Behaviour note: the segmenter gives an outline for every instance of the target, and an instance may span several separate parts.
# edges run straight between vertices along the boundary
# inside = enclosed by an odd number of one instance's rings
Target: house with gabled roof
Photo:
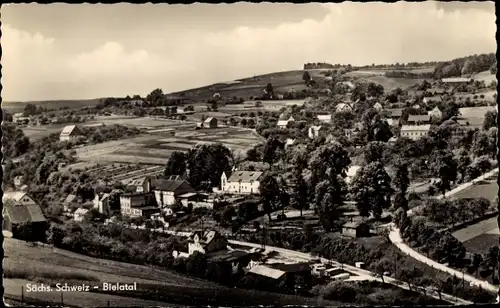
[[[229,178],[225,171],[221,176],[221,189],[224,193],[233,194],[259,194],[260,181],[264,172],[256,171],[235,171],[229,176]]]
[[[384,109],[382,105],[383,104],[381,104],[378,102],[374,104],[373,107],[375,110],[380,111]]]
[[[336,112],[352,112],[353,110],[353,105],[348,103],[340,103],[336,105]]]
[[[196,193],[196,191],[187,181],[183,180],[173,180],[161,179],[157,179],[152,182],[151,186],[155,197],[156,202],[161,209],[168,206],[173,205],[177,202],[179,196],[184,195],[190,193]]]
[[[3,216],[3,230],[10,232],[14,237],[18,238],[22,234],[18,234],[18,227],[23,224],[30,223],[34,231],[33,234],[35,239],[41,240],[45,237],[45,233],[47,226],[47,221],[40,206],[25,192],[15,191],[17,192],[5,192],[3,198],[3,208],[2,212]]]
[[[403,125],[401,128],[400,133],[401,137],[405,137],[413,140],[417,140],[427,135],[432,125],[428,124],[424,124],[426,125]]]
[[[205,119],[203,123],[203,128],[217,128],[218,126],[218,122],[217,118],[211,117],[209,117]]]
[[[426,97],[423,99],[423,103],[427,104],[432,102],[437,103],[439,103],[443,101],[442,97],[440,96],[433,96],[431,97]]]
[[[308,136],[310,139],[314,139],[318,137],[319,137],[321,130],[323,126],[319,125],[313,125],[308,128]]]
[[[442,111],[436,106],[435,108],[428,112],[429,117],[435,119],[441,119],[442,117]]]
[[[289,123],[295,122],[295,120],[292,116],[290,117],[286,120],[280,119],[282,120],[278,120],[277,125],[278,127],[282,129],[286,129],[288,127]]]
[[[77,140],[77,138],[84,136],[84,135],[78,126],[74,125],[70,125],[64,127],[60,134],[60,141],[65,141],[72,142]]]
[[[453,78],[444,78],[440,80],[443,82],[443,83],[455,86],[463,84],[467,84],[473,81],[474,80],[470,78],[466,78],[457,77]]]
[[[319,114],[321,115],[317,115],[317,118],[320,122],[330,124],[332,121],[332,115],[330,114]]]
[[[394,119],[398,119],[399,120],[403,113],[404,108],[392,108],[394,109],[389,109],[385,110],[388,112],[388,118]]]

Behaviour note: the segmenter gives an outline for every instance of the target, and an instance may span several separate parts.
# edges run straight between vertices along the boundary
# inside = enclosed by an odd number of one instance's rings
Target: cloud
[[[392,4],[344,2],[340,4],[324,4],[329,13],[323,19],[306,19],[299,22],[285,22],[273,27],[265,26],[259,27],[239,26],[227,31],[182,29],[182,24],[176,25],[176,32],[166,31],[163,26],[139,36],[111,36],[99,46],[89,46],[85,38],[91,36],[82,28],[77,28],[73,40],[45,37],[41,33],[31,34],[17,30],[7,25],[2,25],[3,69],[4,100],[36,100],[66,98],[86,98],[133,94],[146,94],[158,86],[168,92],[275,71],[299,69],[304,62],[322,61],[357,65],[362,64],[441,60],[446,60],[465,55],[496,51],[496,35],[495,14],[484,9],[442,10],[432,2],[416,3],[400,2]]]

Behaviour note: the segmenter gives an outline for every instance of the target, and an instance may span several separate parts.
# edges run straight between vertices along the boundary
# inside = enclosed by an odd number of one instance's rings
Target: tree
[[[448,150],[440,150],[435,152],[431,159],[430,164],[433,170],[435,175],[439,178],[438,189],[444,196],[446,192],[451,189],[451,183],[456,181],[458,170],[458,165],[456,161],[453,156],[452,152]]]
[[[233,153],[227,147],[220,143],[205,145],[207,144],[199,145],[189,150],[187,157],[189,172],[189,179],[194,188],[197,189],[200,185],[219,186],[221,174],[224,172],[229,172],[232,168],[234,161]]]
[[[489,111],[485,113],[483,124],[483,130],[487,131],[491,128],[496,126],[497,112],[495,111]]]
[[[467,152],[468,151],[462,151],[460,155],[457,162],[457,170],[458,172],[461,176],[461,180],[464,181],[466,177],[467,168],[471,165],[471,161],[470,157]]]
[[[345,178],[348,167],[351,163],[348,153],[340,143],[331,143],[330,144],[326,144],[319,147],[311,154],[308,164],[312,174],[310,182],[313,187],[322,180],[328,178],[330,174],[340,175],[343,178]]]
[[[295,193],[293,205],[296,209],[300,211],[300,215],[302,218],[302,214],[303,210],[308,208],[309,193],[309,189],[307,184],[302,175],[302,171],[300,170],[296,170],[295,174],[294,172],[294,177]]]
[[[164,170],[164,174],[165,176],[172,175],[183,175],[186,170],[187,157],[185,153],[183,152],[178,151],[174,151],[168,160]]]
[[[484,261],[483,258],[482,254],[478,253],[473,253],[472,258],[472,265],[476,272],[476,276],[479,270],[480,266],[483,262]]]
[[[373,162],[361,168],[354,177],[351,183],[351,193],[356,203],[361,216],[368,216],[371,212],[377,219],[381,216],[383,209],[389,208],[390,202],[390,196],[393,191],[391,187],[391,179],[387,173],[382,163],[378,162]]]
[[[394,179],[393,178],[393,183],[397,190],[404,195],[406,195],[407,190],[410,184],[409,172],[408,168],[408,164],[405,160],[400,158],[396,161],[395,166],[395,170],[396,168]]]
[[[263,161],[267,163],[272,167],[273,163],[274,163],[278,156],[278,150],[283,150],[285,144],[276,136],[271,136],[271,137],[267,139],[263,149]]]
[[[306,85],[308,85],[312,78],[311,77],[308,71],[304,71],[303,76],[302,78]]]
[[[368,164],[373,162],[382,161],[383,156],[385,148],[385,147],[384,143],[377,141],[371,141],[373,142],[370,142],[363,148],[363,152],[365,163]]]
[[[276,179],[272,174],[265,174],[261,182],[260,181],[259,189],[261,198],[263,205],[264,210],[267,214],[271,221],[271,212],[275,209],[277,204],[279,201],[279,196],[280,188]]]
[[[345,184],[341,176],[332,174],[330,179],[319,184],[324,188],[326,187],[326,189],[318,189],[317,192],[319,195],[315,197],[320,199],[319,207],[317,211],[319,215],[322,224],[324,228],[327,232],[332,230],[334,226],[335,221],[337,221],[340,216],[340,207],[343,205],[347,191]],[[322,198],[321,193],[323,193]]]
[[[495,281],[495,274],[498,268],[498,259],[500,252],[500,250],[498,246],[493,246],[491,247],[490,247],[488,252],[486,256],[486,262],[489,267],[492,268],[493,273],[492,274],[492,280]]]
[[[267,100],[268,99],[270,99],[274,97],[274,89],[272,83],[268,83],[266,86],[265,91]]]

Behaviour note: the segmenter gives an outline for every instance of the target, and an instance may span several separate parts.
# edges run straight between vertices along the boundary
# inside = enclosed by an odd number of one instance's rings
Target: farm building
[[[217,119],[213,117],[208,117],[210,118],[205,119],[202,126],[204,128],[216,128],[218,127],[218,123]]]
[[[327,124],[331,123],[332,119],[332,115],[330,114],[326,114],[328,115],[317,115],[317,118],[320,122],[325,123],[329,123]]]
[[[402,125],[400,133],[401,137],[405,137],[413,140],[417,140],[424,136],[426,136],[430,129],[431,125],[430,124],[427,124],[423,125]]]
[[[456,86],[464,84],[467,84],[473,81],[471,78],[443,78],[441,81],[446,84]]]
[[[398,126],[399,124],[399,119],[387,118],[384,120],[389,124],[387,125],[394,126]]]
[[[285,143],[285,149],[291,146],[295,143],[296,139],[287,138],[286,142]]]
[[[415,125],[420,124],[426,124],[430,123],[431,118],[430,115],[409,115],[407,122],[409,124]]]
[[[442,117],[442,113],[440,109],[436,106],[435,108],[428,112],[428,115],[431,117],[429,118],[437,119],[441,119]]]
[[[354,221],[356,222],[349,222],[343,225],[342,228],[342,234],[346,236],[353,237],[362,237],[369,236],[370,232],[369,226],[368,225],[364,223],[359,221]]]
[[[224,193],[233,194],[259,194],[260,179],[261,179],[263,173],[258,171],[235,171],[229,178],[224,171],[221,177],[221,189]]]
[[[423,103],[427,104],[428,103],[434,102],[435,103],[439,103],[443,101],[441,97],[442,96],[435,96],[431,97],[426,97],[423,99]]]
[[[196,193],[196,191],[187,181],[183,180],[176,180],[156,179],[152,184],[152,188],[156,202],[160,208],[175,204],[179,196],[190,193]]]
[[[310,127],[309,126],[308,132],[308,136],[310,139],[314,139],[318,137],[319,136],[322,129],[322,126],[318,125],[319,126],[314,126],[314,125]]]
[[[446,90],[442,88],[430,88],[425,91],[429,93],[432,95],[442,95],[446,93]]]
[[[338,103],[336,107],[336,112],[351,112],[353,111],[353,107],[352,104],[346,103]]]
[[[77,140],[77,138],[84,136],[78,126],[74,125],[70,125],[64,127],[60,134],[60,141],[64,141],[73,142]]]
[[[294,287],[298,277],[302,277],[305,284],[311,283],[312,275],[311,268],[309,264],[305,263],[285,264],[281,263],[274,263],[272,264],[267,264],[257,265],[251,268],[248,272],[251,275],[256,275],[267,278],[269,282],[279,283],[283,282],[289,287]]]
[[[7,231],[12,233],[13,237],[17,238],[21,238],[22,236],[18,227],[25,223],[31,223],[33,237],[34,240],[41,240],[45,237],[45,233],[47,226],[47,222],[39,205],[25,192],[5,192],[3,198],[3,208],[2,213],[4,218],[3,225],[3,230]]]
[[[413,90],[408,90],[408,96],[413,97],[419,97],[423,96],[424,92],[425,91],[417,90],[411,89]]]
[[[132,181],[128,183],[128,186],[135,188],[136,193],[146,193],[150,192],[151,184],[151,179],[148,177],[140,177],[142,178],[135,179]]]

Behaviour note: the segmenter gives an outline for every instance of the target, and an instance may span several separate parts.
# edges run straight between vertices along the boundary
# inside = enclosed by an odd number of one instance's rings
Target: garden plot
[[[190,144],[182,143],[171,142],[169,143],[162,143],[161,146],[167,147],[171,147],[183,149],[189,150],[194,145]]]
[[[495,106],[487,106],[483,107],[476,107],[460,108],[459,110],[463,118],[467,120],[471,126],[482,126],[485,116],[486,112],[495,110]]]
[[[238,145],[242,146],[246,146],[257,143],[256,140],[252,140],[241,138],[232,138],[230,139],[220,139],[219,142],[225,143]]]

